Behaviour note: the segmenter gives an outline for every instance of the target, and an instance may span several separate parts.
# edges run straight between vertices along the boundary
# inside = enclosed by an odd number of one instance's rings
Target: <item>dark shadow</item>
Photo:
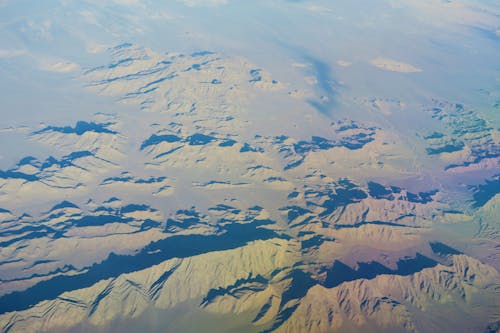
[[[447,245],[440,242],[430,242],[429,244],[433,252],[436,254],[444,256],[461,254],[463,253]]]
[[[327,270],[327,275],[323,285],[328,288],[333,288],[345,282],[353,281],[359,279],[372,279],[383,274],[407,276],[418,272],[426,268],[435,267],[438,263],[434,260],[417,253],[414,258],[410,258],[400,259],[397,263],[397,269],[391,269],[378,262],[358,263],[358,269],[354,269],[343,263],[337,260],[333,264],[331,268]]]
[[[476,208],[482,207],[491,199],[497,194],[500,193],[500,174],[494,176],[491,180],[486,180],[486,182],[477,186],[472,187],[474,191],[473,196],[473,206]]]
[[[23,311],[44,300],[51,300],[68,291],[89,287],[102,280],[116,277],[120,275],[144,269],[175,257],[184,258],[214,251],[221,251],[233,249],[243,246],[252,241],[259,240],[265,240],[278,237],[287,237],[278,234],[274,231],[260,227],[275,223],[271,221],[264,220],[245,224],[233,224],[225,226],[220,235],[188,235],[174,236],[161,240],[153,242],[134,255],[119,255],[112,253],[103,261],[90,266],[82,273],[69,276],[61,275],[39,283],[23,291],[14,292],[0,297],[0,314],[13,311]]]

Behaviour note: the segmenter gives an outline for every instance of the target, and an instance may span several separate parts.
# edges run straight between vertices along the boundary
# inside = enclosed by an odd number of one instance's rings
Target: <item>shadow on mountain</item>
[[[155,265],[172,258],[184,258],[214,251],[221,251],[233,249],[243,246],[252,241],[259,240],[265,240],[278,237],[284,237],[271,230],[259,227],[275,223],[267,220],[260,220],[253,223],[241,224],[233,224],[225,226],[221,235],[190,235],[174,236],[151,243],[135,255],[117,255],[112,253],[103,261],[89,267],[82,273],[70,276],[57,276],[45,281],[40,282],[26,290],[14,292],[0,297],[0,314],[8,312],[25,310],[42,301],[54,299],[63,293],[69,291],[89,287],[101,280],[113,278],[123,274],[141,270]]]
[[[150,146],[156,145],[163,142],[172,143],[181,141],[181,138],[175,135],[169,135],[171,134],[163,135],[159,135],[153,134],[146,140],[142,143],[140,149],[142,150]]]
[[[292,271],[290,275],[292,279],[289,287],[285,291],[282,296],[281,305],[282,310],[276,319],[271,329],[265,331],[262,333],[269,333],[276,329],[292,315],[297,308],[298,304],[282,309],[291,300],[303,298],[307,293],[310,288],[317,284],[320,284],[327,288],[333,288],[343,283],[360,279],[372,279],[383,274],[407,276],[416,273],[426,268],[434,267],[439,263],[418,253],[414,258],[405,258],[398,261],[396,269],[391,269],[377,262],[362,263],[358,263],[358,269],[354,269],[338,260],[334,262],[332,267],[326,270],[326,279],[321,283],[313,278],[311,274],[297,269]]]
[[[256,323],[257,322],[265,316],[267,312],[271,309],[272,305],[272,301],[273,299],[271,296],[268,301],[263,305],[257,314],[252,321],[252,323]]]
[[[430,242],[429,244],[431,248],[434,253],[442,256],[455,255],[461,254],[463,253],[445,244],[438,242]]]
[[[337,208],[346,206],[350,204],[359,202],[364,199],[368,197],[366,193],[361,189],[353,183],[346,179],[341,179],[338,183],[338,187],[335,188],[335,193],[329,191],[321,194],[328,196],[328,199],[324,201],[322,207],[327,209],[319,215],[321,216],[326,216],[334,212]]]
[[[305,296],[310,288],[316,284],[316,281],[312,278],[310,274],[302,271],[298,269],[294,269],[288,277],[292,279],[289,287],[283,292],[281,300],[281,306],[285,305],[288,301],[301,298]]]
[[[23,241],[45,237],[62,237],[63,232],[54,229],[46,226],[27,226],[16,230],[11,230],[4,232],[0,233],[1,237],[14,236],[7,240],[0,243],[0,247],[6,247],[20,241]],[[20,237],[14,237],[18,235]]]
[[[370,196],[376,199],[383,199],[392,200],[394,199],[393,192],[397,193],[401,193],[400,189],[395,187],[389,188],[386,187],[381,184],[374,182],[369,182],[368,184],[368,188]]]
[[[112,123],[99,124],[92,122],[78,121],[74,127],[68,126],[60,127],[50,126],[33,133],[36,134],[41,134],[47,132],[57,132],[65,134],[71,134],[82,135],[87,132],[103,133],[112,134],[116,134],[118,133],[107,128]]]
[[[484,206],[487,202],[500,192],[500,174],[493,177],[493,179],[487,181],[483,184],[473,187],[474,192],[473,197],[473,206],[477,208]]]
[[[331,268],[327,270],[327,275],[323,285],[328,288],[333,288],[343,283],[359,279],[372,279],[380,275],[384,274],[406,276],[416,273],[424,269],[436,266],[438,263],[434,260],[417,253],[415,258],[407,258],[397,261],[397,269],[391,269],[377,262],[362,263],[358,263],[358,269],[356,270],[343,263],[340,261],[336,260]]]
[[[245,291],[249,291],[256,292],[264,290],[266,288],[268,281],[267,279],[260,275],[252,277],[250,273],[248,278],[238,279],[234,284],[227,287],[222,287],[215,289],[210,289],[206,296],[203,299],[200,305],[203,306],[207,305],[213,302],[216,298],[220,296],[231,295],[235,296],[240,293]]]

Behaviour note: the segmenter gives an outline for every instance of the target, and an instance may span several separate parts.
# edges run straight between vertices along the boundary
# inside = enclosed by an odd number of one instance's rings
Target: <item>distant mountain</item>
[[[57,85],[57,97],[71,99],[78,117],[50,117],[42,112],[47,122],[0,129],[0,134],[22,141],[27,146],[5,147],[18,161],[0,170],[0,332],[258,332],[262,333],[399,332],[496,332],[500,324],[499,185],[500,149],[497,116],[482,107],[499,96],[493,90],[473,92],[486,100],[461,99],[441,85],[445,73],[462,67],[447,55],[460,53],[455,44],[438,43],[442,35],[459,35],[461,47],[467,43],[467,55],[485,51],[458,30],[424,25],[432,38],[422,40],[418,21],[402,8],[425,14],[427,6],[451,9],[455,16],[442,15],[438,24],[448,25],[453,18],[484,18],[475,29],[483,29],[491,18],[485,8],[472,15],[469,6],[452,3],[418,5],[412,1],[398,7],[366,2],[354,11],[370,17],[360,21],[345,15],[346,3],[331,11],[329,2],[290,1],[253,5],[219,1],[176,1],[169,5],[205,17],[220,6],[229,12],[242,5],[253,20],[255,8],[300,10],[301,20],[283,25],[273,19],[273,32],[263,29],[257,16],[250,26],[287,52],[274,55],[262,43],[220,39],[179,28],[184,20],[205,21],[165,11],[156,12],[142,1],[115,1],[111,4],[60,2],[75,19],[75,28],[62,35],[90,43],[76,28],[80,19],[100,30],[103,26],[95,8],[112,16],[112,29],[101,32],[114,41],[130,30],[149,34],[167,22],[183,45],[228,45],[217,50],[182,48],[185,52],[153,50],[151,44],[85,45],[90,56],[75,57],[74,63],[53,57],[40,59],[40,71],[74,85],[100,102],[93,104]],[[303,25],[304,35],[316,20],[325,23],[350,21],[352,30],[371,35],[368,43],[351,40],[342,29],[303,47],[289,45],[276,37],[290,25]],[[377,49],[372,34],[380,17],[409,26],[404,44]],[[49,42],[61,19],[54,16],[54,21],[10,23],[21,31],[34,31]],[[336,59],[330,45],[346,43],[359,54],[349,60]],[[0,50],[0,69],[9,68],[11,59],[26,53]],[[153,44],[175,48],[165,35]],[[484,65],[472,81],[480,83],[488,68]],[[407,61],[394,60],[381,51],[409,57]],[[470,83],[445,79],[462,90]],[[134,10],[146,16],[150,26],[134,16]],[[246,14],[237,25],[240,30],[249,22]],[[4,8],[14,4],[0,1],[0,19]],[[41,104],[45,87],[39,88]],[[75,50],[59,49],[73,55]]]

